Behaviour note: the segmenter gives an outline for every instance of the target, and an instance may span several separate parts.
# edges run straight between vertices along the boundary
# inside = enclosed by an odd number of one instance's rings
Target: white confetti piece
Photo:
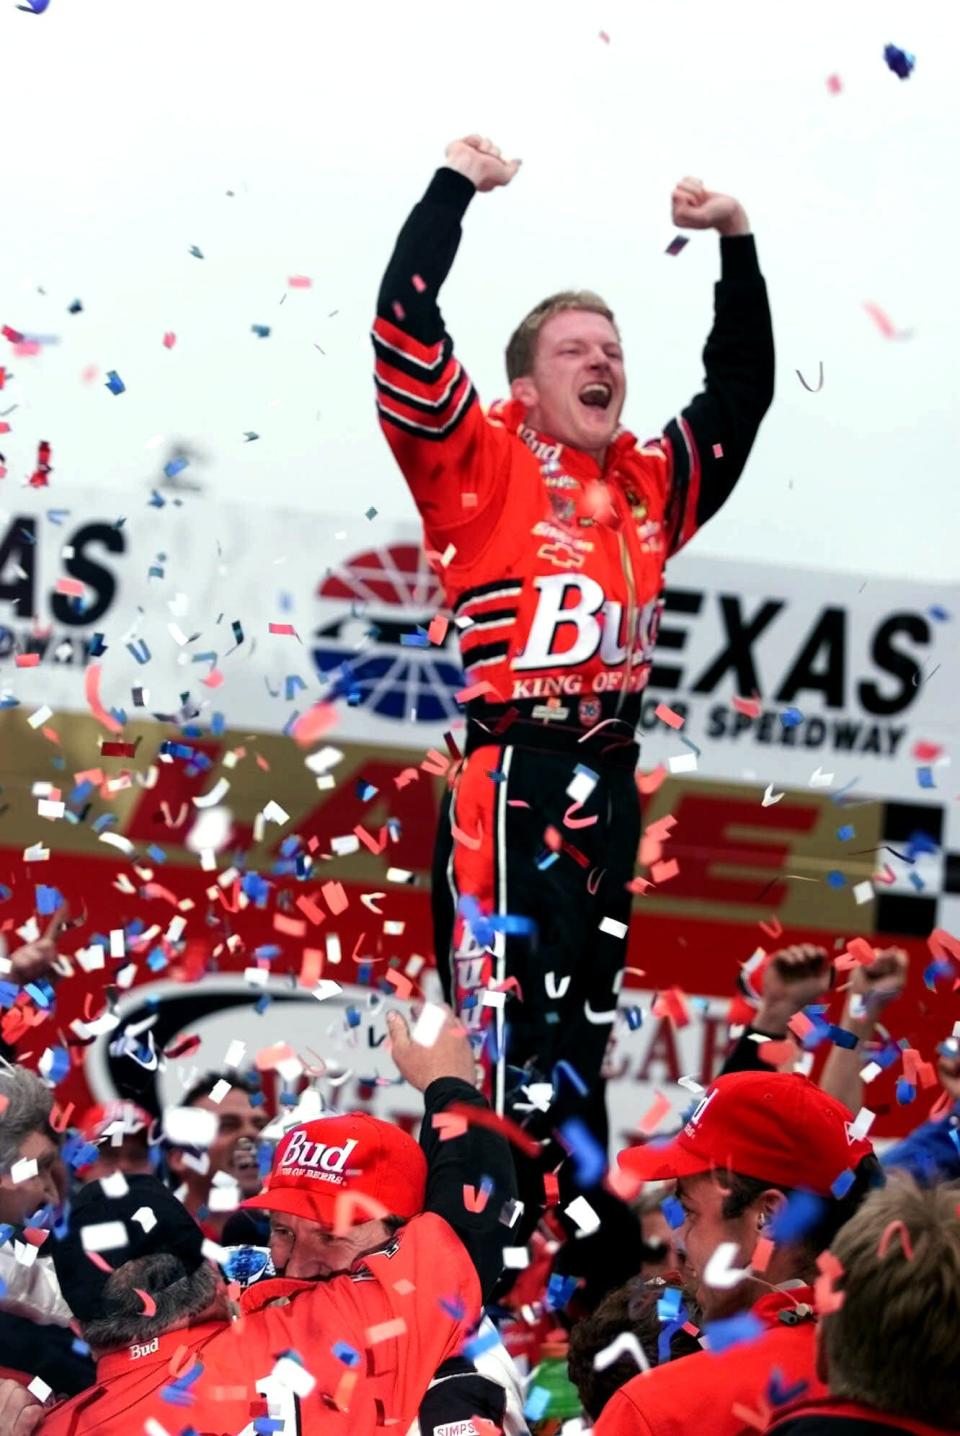
[[[678,1080],[678,1085],[694,1094],[700,1094],[706,1089],[691,1076],[681,1076]]]
[[[304,1398],[311,1394],[316,1384],[316,1378],[299,1363],[289,1356],[283,1356],[278,1359],[273,1369],[272,1376],[282,1385],[293,1392],[297,1397]]]
[[[611,1343],[596,1354],[593,1365],[595,1370],[601,1371],[610,1366],[622,1356],[627,1355],[632,1357],[641,1371],[650,1370],[650,1364],[635,1334],[631,1332],[622,1332]]]
[[[627,924],[614,919],[606,915],[601,921],[599,925],[599,930],[604,933],[621,939],[626,937],[628,929]]]
[[[360,850],[360,840],[356,835],[350,834],[332,838],[330,843],[331,851],[337,856],[347,856]]]
[[[386,920],[383,925],[383,932],[385,936],[399,936],[404,933],[406,925],[405,921],[397,920]]]
[[[35,711],[27,720],[30,727],[35,730],[39,728],[53,717],[53,710],[48,706],[44,705]]]
[[[219,1079],[209,1093],[209,1098],[214,1104],[219,1105],[229,1093],[232,1089],[232,1084],[225,1079]]]
[[[834,773],[824,773],[822,769],[819,765],[809,780],[809,786],[818,788],[831,786],[834,781]]]
[[[40,930],[39,925],[35,917],[31,916],[17,931],[24,943],[32,943],[37,941],[40,936]],[[10,971],[9,965],[5,970]]]
[[[41,1404],[45,1403],[52,1393],[52,1388],[39,1376],[34,1376],[26,1388]]]
[[[170,943],[174,943],[178,941],[184,932],[186,925],[186,919],[181,915],[176,915],[170,919],[166,932],[166,940]]]
[[[40,799],[37,805],[37,812],[39,817],[50,820],[55,820],[61,818],[65,815],[65,804],[62,800]]]
[[[848,1141],[861,1140],[866,1138],[875,1120],[876,1114],[865,1107],[861,1107],[853,1121],[846,1124]]]
[[[129,1240],[125,1225],[122,1221],[109,1221],[82,1226],[80,1234],[84,1251],[100,1252],[119,1249],[129,1246]]]
[[[236,1211],[242,1199],[242,1195],[238,1182],[224,1173],[218,1172],[214,1174],[212,1185],[208,1194],[207,1205],[211,1212],[224,1213]]]
[[[136,1211],[133,1215],[132,1220],[140,1225],[145,1233],[149,1233],[157,1224],[157,1219],[152,1208],[148,1206],[143,1206]]]
[[[246,1044],[239,1039],[234,1039],[229,1043],[224,1060],[224,1067],[237,1070],[242,1062],[246,1052]]]
[[[269,970],[265,967],[246,967],[243,972],[243,979],[248,985],[265,990],[269,980],[270,974]]]
[[[853,886],[852,891],[855,900],[858,905],[862,905],[873,900],[875,896],[873,885],[868,879]]]
[[[432,1047],[436,1041],[445,1024],[446,1015],[443,1008],[436,1004],[427,1003],[423,1009],[411,1032],[411,1037],[413,1041],[424,1047]]]
[[[100,834],[98,839],[104,844],[115,848],[128,856],[132,855],[134,851],[134,844],[122,834],[107,831]]]
[[[320,775],[326,774],[329,769],[341,761],[344,755],[342,751],[332,746],[325,746],[313,754],[307,756],[304,760],[306,766],[314,773]]]
[[[502,1252],[503,1264],[507,1270],[525,1270],[529,1265],[530,1260],[528,1248],[522,1247],[505,1247]]]
[[[216,807],[226,795],[231,786],[229,780],[221,776],[213,788],[206,793],[192,798],[193,805],[201,810]],[[283,819],[278,821],[286,821],[286,814]]]
[[[123,929],[112,929],[109,934],[110,946],[110,954],[111,958],[122,958],[126,956],[125,934]]]
[[[314,987],[310,989],[311,995],[315,997],[318,1001],[322,1001],[341,993],[343,989],[339,983],[330,979],[321,979]]]
[[[668,767],[671,774],[676,774],[696,771],[698,765],[697,754],[690,753],[671,756],[668,760]]]
[[[325,950],[326,962],[332,965],[336,965],[340,963],[342,955],[340,940],[339,936],[334,933],[328,933],[325,939]]]
[[[230,1255],[229,1250],[223,1246],[209,1239],[205,1239],[201,1248],[201,1253],[205,1258],[214,1262],[220,1266],[224,1266],[229,1259]]]
[[[734,1263],[738,1255],[738,1244],[734,1242],[721,1242],[713,1251],[705,1267],[703,1277],[705,1284],[715,1289],[730,1290],[750,1274],[747,1270],[736,1267]]]
[[[583,1235],[589,1235],[599,1230],[601,1223],[600,1218],[582,1193],[577,1197],[564,1209],[565,1213],[575,1224]]]
[[[16,1262],[25,1268],[30,1268],[36,1263],[39,1253],[39,1249],[31,1243],[14,1241],[14,1253]]]
[[[87,948],[78,950],[74,955],[77,964],[84,972],[91,972],[104,969],[105,963],[105,951],[102,945],[96,944]]]
[[[23,855],[24,862],[36,862],[49,860],[50,850],[39,843],[31,846],[25,849]],[[105,837],[109,835],[101,835]]]
[[[123,1172],[119,1171],[100,1178],[100,1185],[104,1195],[113,1198],[121,1198],[128,1193],[129,1187]]]
[[[415,876],[411,871],[395,867],[388,867],[386,873],[386,877],[389,882],[408,884],[413,882]]]
[[[864,1084],[868,1084],[874,1080],[883,1070],[881,1066],[875,1062],[868,1062],[861,1070],[860,1075],[860,1079]]]
[[[170,1436],[169,1430],[154,1418],[148,1417],[144,1423],[144,1436]]]
[[[15,1183],[20,1183],[31,1179],[38,1175],[38,1164],[36,1159],[23,1158],[13,1163],[10,1169],[11,1180]]]
[[[450,543],[445,549],[440,558],[441,565],[446,568],[456,555],[457,550],[454,544]]]
[[[289,814],[276,801],[271,799],[262,810],[262,814],[265,820],[279,825],[283,825],[289,821]]]
[[[502,1010],[505,1006],[507,995],[505,991],[485,990],[480,995],[480,1005],[498,1010]]]
[[[175,1146],[187,1146],[205,1149],[209,1147],[217,1135],[219,1124],[217,1115],[199,1107],[172,1106],[164,1109],[162,1120],[163,1135]]]
[[[598,774],[582,765],[577,765],[574,771],[574,775],[566,790],[566,795],[570,798],[572,803],[581,804],[591,795],[595,788],[598,780]]]

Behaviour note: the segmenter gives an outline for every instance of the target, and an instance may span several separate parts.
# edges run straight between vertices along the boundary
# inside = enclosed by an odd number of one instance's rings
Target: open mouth
[[[612,389],[610,385],[602,382],[595,382],[588,385],[579,392],[578,398],[583,405],[589,408],[604,410],[608,408],[612,400]]]

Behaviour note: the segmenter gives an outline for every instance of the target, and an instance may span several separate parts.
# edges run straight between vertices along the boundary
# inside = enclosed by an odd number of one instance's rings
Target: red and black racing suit
[[[620,431],[600,467],[593,459],[525,426],[522,407],[511,401],[484,412],[443,324],[437,297],[455,256],[474,185],[459,173],[441,168],[403,227],[381,285],[373,335],[379,420],[423,519],[427,546],[457,626],[468,691],[466,755],[439,838],[433,876],[437,963],[466,1022],[477,1033],[498,1110],[519,1098],[520,1068],[531,1063],[546,1082],[565,1059],[583,1081],[560,1077],[552,1119],[578,1113],[603,1141],[607,1131],[600,1068],[617,1001],[640,825],[635,734],[661,612],[665,561],[687,543],[733,491],[773,393],[774,351],[766,292],[752,236],[721,239],[722,277],[716,287],[715,321],[704,352],[706,388],[649,444]],[[519,984],[503,1010],[483,990],[512,976]],[[584,799],[578,808],[568,790],[579,766]]]

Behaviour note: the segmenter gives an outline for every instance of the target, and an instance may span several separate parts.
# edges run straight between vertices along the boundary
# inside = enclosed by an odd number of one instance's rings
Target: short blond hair
[[[509,383],[532,372],[539,333],[544,323],[558,313],[569,311],[580,311],[600,314],[616,326],[613,312],[599,295],[589,290],[572,290],[559,292],[544,299],[529,312],[514,331],[506,347],[506,366]]]
[[[958,1421],[957,1357],[960,1350],[960,1188],[942,1186],[923,1191],[907,1176],[896,1175],[884,1189],[873,1192],[835,1238],[830,1248],[843,1267],[841,1307],[823,1318],[821,1334],[831,1395],[859,1402],[885,1413],[953,1429]]]

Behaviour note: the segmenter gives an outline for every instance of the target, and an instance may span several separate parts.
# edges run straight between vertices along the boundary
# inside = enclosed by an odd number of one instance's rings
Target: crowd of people
[[[862,1071],[885,1045],[875,1026],[907,981],[906,954],[885,949],[850,978],[844,1012],[857,1014],[856,1047],[831,1046],[817,1081],[795,1069],[805,1063],[789,1024],[828,992],[835,966],[823,948],[784,948],[745,970],[733,1014],[751,1018],[734,1031],[722,1073],[692,1100],[679,1129],[624,1148],[609,1167],[579,1178],[580,1196],[563,1207],[555,1173],[578,1154],[561,1155],[531,1212],[519,1194],[517,1171],[533,1140],[520,1126],[498,1116],[478,1089],[478,1068],[465,1029],[450,1010],[425,1030],[395,1011],[387,1018],[393,1062],[425,1103],[419,1140],[369,1113],[314,1112],[317,1094],[282,1113],[270,1109],[256,1074],[208,1073],[157,1118],[129,1099],[94,1105],[64,1132],[53,1128],[51,1083],[10,1059],[0,1067],[0,1426],[19,1435],[372,1432],[385,1427],[433,1436],[595,1431],[601,1436],[770,1431],[780,1436],[947,1431],[960,1426],[955,1366],[960,1327],[960,1055],[949,1036],[939,1050],[936,1116],[878,1155],[861,1112]],[[33,947],[6,960],[12,974],[37,961]],[[164,1133],[187,1134],[196,1145],[179,1145]]]

